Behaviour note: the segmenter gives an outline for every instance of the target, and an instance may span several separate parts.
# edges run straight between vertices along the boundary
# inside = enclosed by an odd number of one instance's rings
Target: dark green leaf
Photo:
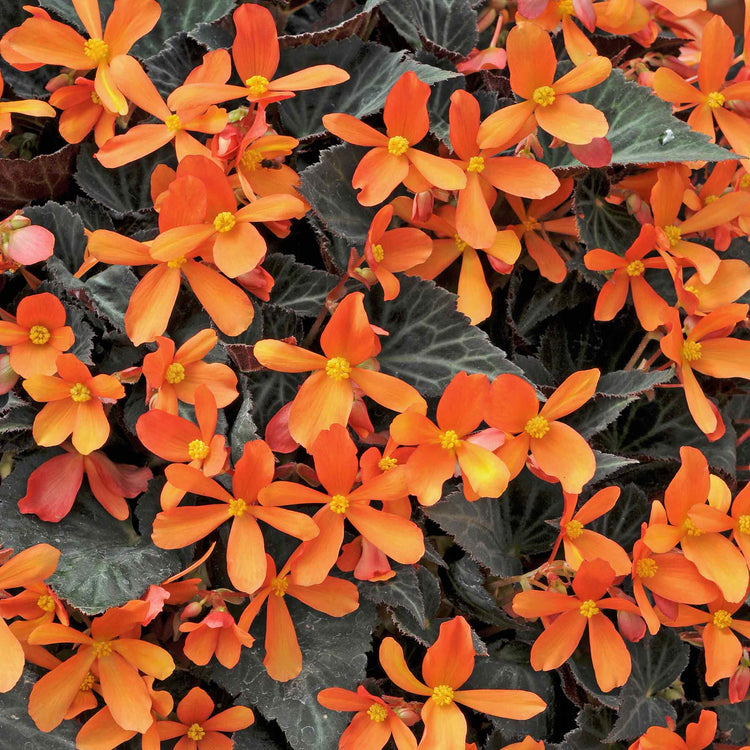
[[[587,440],[600,432],[617,419],[630,403],[637,400],[634,396],[625,398],[598,398],[588,402],[571,414],[565,417],[564,421],[576,430]]]
[[[639,370],[621,370],[604,373],[600,378],[597,387],[597,393],[606,395],[623,397],[637,395],[649,390],[658,384],[668,382],[674,375],[673,369],[669,369],[646,372]]]
[[[233,461],[235,462],[241,458],[244,448],[245,443],[254,440],[258,438],[257,428],[253,420],[253,405],[252,398],[250,394],[246,376],[240,375],[239,383],[242,400],[240,407],[231,429],[230,440]]]
[[[27,402],[19,398],[13,391],[0,398],[2,401],[0,408],[0,433],[5,434],[30,430],[37,411]]]
[[[23,213],[36,225],[44,227],[55,235],[54,257],[60,260],[65,269],[71,273],[75,273],[83,262],[86,243],[83,221],[66,207],[54,201],[50,201],[41,206],[34,206],[26,208]]]
[[[162,49],[144,61],[149,77],[159,92],[165,100],[176,88],[184,83],[185,79],[192,70],[202,63],[203,57],[206,53],[206,48],[183,32],[174,36],[166,42]]]
[[[132,270],[124,266],[111,266],[88,279],[85,286],[95,307],[97,314],[112,323],[120,332],[125,330],[124,318],[130,299],[138,281]]]
[[[411,609],[396,607],[392,613],[393,619],[399,631],[416,640],[424,646],[428,646],[435,642],[438,636],[440,623],[445,619],[435,617],[440,605],[441,597],[440,585],[437,578],[425,567],[420,565],[417,569],[417,581],[424,612],[424,619],[413,617]]]
[[[633,483],[625,485],[614,509],[608,513],[595,520],[589,525],[590,529],[599,533],[623,546],[627,550],[632,549],[632,545],[640,538],[641,525],[648,518],[651,506],[646,493]]]
[[[622,457],[594,450],[596,462],[596,469],[595,474],[590,483],[595,484],[626,466],[638,463],[636,459]]]
[[[94,364],[91,358],[91,354],[94,343],[94,331],[85,321],[85,317],[82,311],[73,307],[67,309],[67,323],[72,327],[75,337],[75,342],[73,347],[69,351],[85,364],[90,365]]]
[[[614,712],[605,708],[601,708],[587,705],[580,712],[576,718],[577,728],[567,733],[559,750],[622,750],[626,746],[619,742],[610,743],[605,740],[613,725],[615,718]]]
[[[281,253],[268,255],[262,266],[273,276],[275,281],[270,298],[270,303],[292,310],[300,316],[316,317],[322,308],[327,294],[339,282],[336,277],[326,272],[295,261],[292,256]]]
[[[359,585],[360,593],[364,598],[377,604],[384,604],[391,608],[405,609],[424,627],[426,623],[425,603],[422,595],[416,570],[413,566],[405,566],[399,565],[395,566],[396,576],[387,581],[379,582],[362,581]]]

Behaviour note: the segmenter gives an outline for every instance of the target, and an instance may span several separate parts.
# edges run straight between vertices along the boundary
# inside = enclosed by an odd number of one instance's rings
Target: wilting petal
[[[18,506],[21,513],[35,513],[42,521],[57,522],[67,515],[71,508],[80,488],[83,478],[84,461],[79,454],[66,452],[48,460],[32,472],[28,480],[26,494],[19,502]],[[0,574],[0,584],[4,579],[4,575]]]

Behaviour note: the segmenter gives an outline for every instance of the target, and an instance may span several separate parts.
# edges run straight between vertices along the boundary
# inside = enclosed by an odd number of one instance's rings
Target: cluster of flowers
[[[151,587],[142,598],[71,628],[67,609],[46,584],[60,553],[40,544],[7,559],[0,569],[0,589],[21,589],[0,602],[0,690],[11,690],[28,661],[49,670],[32,689],[28,712],[43,732],[105,701],[78,733],[79,748],[111,748],[140,732],[145,747],[183,735],[186,747],[228,747],[221,735],[250,725],[251,709],[237,706],[215,715],[209,695],[195,687],[176,708],[178,721],[170,720],[173,698],[153,686],[174,671],[172,656],[140,633],[167,606],[179,607],[184,656],[196,664],[236,665],[263,604],[268,603],[264,664],[272,678],[284,682],[299,675],[303,661],[285,596],[338,618],[358,608],[356,584],[330,574],[334,567],[369,582],[394,577],[389,560],[413,565],[425,554],[423,531],[413,522],[410,494],[426,507],[440,501],[445,481],[460,476],[467,501],[499,497],[525,466],[541,479],[561,486],[566,502],[558,540],[547,563],[520,578],[521,590],[506,604],[518,618],[541,618],[545,628],[530,653],[535,670],[557,669],[573,654],[586,630],[598,686],[606,692],[626,683],[632,666],[626,644],[664,627],[687,628],[705,651],[707,684],[728,678],[731,700],[742,700],[750,683],[750,662],[737,633],[750,639],[750,623],[732,617],[747,597],[750,554],[750,490],[735,496],[695,448],[681,448],[682,465],[630,552],[584,526],[613,508],[620,489],[602,488],[577,510],[578,497],[595,474],[596,460],[586,440],[561,420],[594,397],[600,372],[589,370],[573,373],[541,405],[535,388],[519,376],[458,373],[444,390],[433,422],[418,391],[378,367],[381,331],[368,320],[362,291],[346,292],[346,281],[382,285],[386,301],[400,294],[397,272],[432,279],[460,258],[457,307],[476,324],[490,316],[492,298],[478,250],[496,273],[509,274],[525,249],[544,277],[561,283],[570,256],[561,243],[578,233],[570,199],[574,185],[537,160],[540,128],[589,166],[608,162],[612,152],[604,113],[571,97],[606,80],[612,62],[598,54],[577,23],[649,44],[661,28],[690,33],[679,57],[647,55],[627,71],[676,107],[695,106],[688,123],[716,140],[715,125],[736,154],[750,154],[750,67],[741,67],[728,82],[735,38],[722,19],[704,11],[702,2],[520,1],[504,49],[475,50],[461,66],[462,73],[507,66],[517,102],[481,120],[478,100],[462,89],[450,97],[450,151],[437,155],[417,148],[428,132],[430,87],[410,71],[397,80],[384,105],[385,134],[347,114],[326,114],[323,125],[342,140],[370,148],[352,178],[362,206],[381,205],[400,184],[413,196],[395,198],[376,213],[361,254],[353,250],[346,277],[328,296],[331,317],[320,334],[320,354],[289,341],[260,340],[252,351],[260,369],[312,374],[233,465],[216,415],[239,396],[233,369],[204,359],[218,342],[216,330],[201,330],[179,347],[165,334],[183,279],[223,334],[239,336],[254,320],[248,291],[267,301],[275,280],[261,267],[268,247],[256,224],[283,238],[310,207],[297,191],[299,176],[282,162],[299,143],[268,128],[265,108],[300,91],[345,82],[349,75],[333,65],[316,66],[274,80],[280,55],[273,16],[259,4],[236,9],[233,51],[216,50],[164,101],[129,49],[159,20],[156,0],[117,0],[103,32],[96,0],[75,1],[87,38],[35,7],[31,17],[0,40],[2,58],[22,71],[53,64],[70,70],[53,80],[51,100],[0,103],[0,133],[10,130],[10,112],[60,117],[60,134],[74,144],[94,130],[101,165],[119,167],[173,142],[179,163],[175,171],[161,164],[150,178],[160,233],[145,243],[104,229],[90,233],[80,277],[99,263],[146,267],[126,309],[125,329],[133,345],[156,344],[139,366],[113,374],[95,374],[69,351],[75,343],[62,303],[50,293],[30,293],[0,323],[0,345],[7,348],[6,392],[17,382],[41,408],[32,425],[35,443],[66,450],[33,471],[19,509],[55,523],[69,513],[84,478],[107,512],[122,520],[151,477],[151,469],[113,463],[101,450],[110,435],[108,410],[137,380],[145,379],[148,410],[135,425],[142,446],[168,464],[152,541],[167,550],[187,547],[230,522],[225,567],[235,591],[201,589],[201,579],[178,576]],[[750,289],[750,266],[741,259],[722,260],[720,253],[750,230],[750,179],[744,158],[707,168],[703,164],[658,166],[620,180],[609,199],[624,204],[643,227],[624,257],[603,247],[584,256],[586,268],[606,274],[594,318],[612,320],[630,293],[647,341],[659,339],[659,350],[641,366],[650,369],[660,354],[675,367],[696,425],[713,441],[725,433],[720,414],[694,377],[750,378],[750,342],[730,335],[747,320],[748,306],[735,302]],[[424,658],[422,683],[409,671],[400,645],[386,637],[379,652],[382,668],[398,688],[427,698],[422,704],[330,687],[318,696],[326,708],[357,712],[339,747],[381,748],[392,735],[400,750],[418,746],[409,726],[424,721],[421,749],[464,747],[467,722],[455,703],[504,718],[527,719],[546,708],[540,697],[524,691],[460,690],[474,668],[470,625],[458,616],[445,624]],[[0,225],[4,269],[22,269],[33,292],[38,282],[24,267],[50,257],[52,237],[17,214]],[[683,743],[670,729],[652,727],[632,748],[703,748],[713,739],[717,717],[706,711]],[[266,553],[261,522],[301,541],[282,566]],[[364,397],[396,413],[379,449]],[[671,306],[646,281],[652,271],[668,272],[678,302]],[[572,69],[561,77],[549,32],[560,25]],[[300,445],[312,456],[312,468],[277,466],[274,453],[290,453]],[[135,106],[160,121],[114,131]],[[499,229],[491,212],[502,199],[518,221]],[[43,646],[76,643],[75,653],[62,662]],[[182,506],[186,492],[219,502]],[[193,406],[197,424],[178,413],[180,403]],[[320,505],[313,516],[287,508],[293,505]],[[361,456],[348,428],[371,446]],[[342,547],[346,520],[359,534]],[[216,105],[244,99],[232,113]],[[515,748],[543,747],[530,737]],[[245,605],[237,620],[226,605]],[[227,84],[234,70],[244,84]],[[603,613],[615,610],[618,627]]]

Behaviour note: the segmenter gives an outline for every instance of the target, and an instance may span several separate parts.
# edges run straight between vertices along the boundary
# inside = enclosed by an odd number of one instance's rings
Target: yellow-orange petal
[[[546,107],[537,107],[535,114],[539,126],[552,135],[568,143],[584,145],[589,143],[594,139],[606,136],[609,126],[605,116],[601,111],[590,105],[579,102],[566,93],[556,96],[554,103]]]
[[[596,461],[592,450],[584,438],[568,425],[556,421],[549,423],[549,431],[541,438],[531,438],[531,452],[542,471],[558,479],[564,491],[579,494],[585,485],[594,475],[596,468]]]
[[[631,669],[631,657],[622,637],[617,631],[611,621],[603,614],[599,613],[589,619],[589,632],[590,652],[597,682],[602,691],[608,692],[626,683],[630,675]]]
[[[432,690],[415,677],[407,665],[401,645],[391,637],[385,637],[381,643],[379,651],[379,661],[388,678],[396,685],[407,692],[427,696],[432,694]]]
[[[556,420],[576,410],[593,397],[601,374],[599,369],[594,368],[588,370],[578,371],[567,377],[542,406],[540,414],[550,421]]]

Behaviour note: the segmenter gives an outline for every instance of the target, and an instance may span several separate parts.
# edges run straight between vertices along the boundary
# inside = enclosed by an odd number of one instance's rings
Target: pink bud
[[[432,215],[434,206],[434,198],[432,192],[428,190],[415,194],[412,205],[412,221],[419,222],[427,222]]]
[[[622,611],[618,611],[617,614],[618,625],[620,632],[625,639],[631,642],[639,642],[644,636],[646,632],[646,624],[641,616],[630,612]]]
[[[750,687],[750,666],[742,661],[730,678],[728,692],[730,703],[738,703],[744,700]]]

